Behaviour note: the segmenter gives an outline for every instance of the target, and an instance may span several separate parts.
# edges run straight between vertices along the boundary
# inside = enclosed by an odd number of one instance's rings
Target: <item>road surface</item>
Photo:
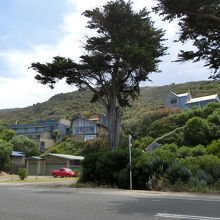
[[[220,196],[214,196],[202,194],[201,195],[164,193],[154,193],[139,191],[132,191],[134,192],[119,190],[97,189],[79,189],[39,187],[34,186],[25,186],[19,185],[15,186],[11,185],[0,185],[0,220],[87,220],[151,220],[184,219],[215,220],[220,220]]]

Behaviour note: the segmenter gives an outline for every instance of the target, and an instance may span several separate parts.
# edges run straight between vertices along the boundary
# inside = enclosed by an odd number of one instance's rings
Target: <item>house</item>
[[[90,117],[90,119],[87,119],[81,116],[78,116],[74,118],[72,125],[72,136],[74,140],[79,141],[84,141],[89,140],[100,137],[102,135],[107,135],[108,129],[107,121],[107,117],[106,116],[102,116]]]
[[[181,94],[177,94],[171,91],[167,94],[167,95],[164,100],[165,107],[168,108],[175,108],[188,109],[193,107],[194,106],[198,106],[202,108],[208,103],[211,102],[220,102],[220,100],[217,94],[206,96],[196,98],[192,98],[190,92],[185,93]]]
[[[57,120],[49,120],[39,121],[32,124],[22,125],[17,125],[19,124],[8,126],[6,127],[15,130],[17,135],[23,135],[37,142],[39,146],[39,150],[42,152],[49,148],[53,145],[56,138],[54,131],[58,131],[59,136],[63,136],[69,134],[70,134],[70,121],[68,120],[61,119]]]
[[[161,147],[161,145],[155,141],[152,142],[152,143],[147,146],[144,150],[146,152],[150,152],[154,150],[162,148]]]
[[[17,173],[18,169],[21,168],[25,168],[25,164],[26,160],[25,162],[26,157],[25,153],[16,151],[12,151],[11,156],[11,161],[12,165],[11,166],[11,173]]]
[[[34,156],[27,159],[27,163],[26,166],[29,175],[50,175],[50,171],[53,170],[55,170],[63,167],[67,167],[73,169],[71,170],[80,169],[78,170],[82,171],[81,161],[85,158],[81,156],[68,155],[66,154],[56,154],[50,153],[42,157],[36,157]]]

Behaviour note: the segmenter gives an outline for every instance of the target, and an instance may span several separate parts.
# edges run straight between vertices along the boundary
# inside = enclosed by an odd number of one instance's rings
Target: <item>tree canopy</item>
[[[105,106],[109,120],[109,147],[113,149],[117,148],[119,140],[119,133],[121,108],[130,105],[131,99],[136,99],[139,94],[139,82],[149,80],[149,74],[158,70],[159,57],[165,54],[166,49],[162,44],[164,32],[154,28],[148,12],[145,8],[136,13],[132,8],[132,4],[130,1],[126,3],[122,0],[116,1],[111,1],[102,7],[91,10],[87,10],[82,14],[89,19],[87,28],[97,31],[94,36],[88,37],[84,46],[85,54],[81,56],[79,62],[74,62],[71,58],[58,57],[54,57],[52,62],[44,64],[38,63],[32,63],[31,67],[38,72],[35,78],[43,84],[49,84],[52,89],[57,80],[65,78],[68,84],[73,84],[81,90],[89,88],[93,93],[92,102],[99,101]]]
[[[196,50],[185,51],[181,50],[178,56],[179,57],[178,61],[185,61],[192,60],[193,62],[197,62],[201,60],[205,61],[205,66],[209,67],[213,71],[213,75],[210,76],[210,78],[219,79],[220,77],[220,36],[220,0],[158,0],[158,5],[153,9],[159,14],[164,16],[164,20],[168,20],[171,21],[178,17],[180,29],[178,41],[185,43],[187,40],[192,40]]]
[[[9,143],[13,146],[13,150],[16,151],[24,152],[25,153],[27,157],[39,155],[39,147],[37,143],[35,141],[28,138],[24,136],[20,135],[12,138]]]
[[[10,169],[11,161],[10,157],[12,150],[12,145],[9,143],[1,139],[0,140],[0,171],[9,171]]]

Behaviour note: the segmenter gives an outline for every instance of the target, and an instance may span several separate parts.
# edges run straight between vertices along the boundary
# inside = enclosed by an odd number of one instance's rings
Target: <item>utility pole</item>
[[[130,135],[128,136],[129,146],[129,162],[130,176],[130,190],[132,190],[132,166],[131,163],[132,165],[131,161],[131,157],[132,143],[132,136]]]

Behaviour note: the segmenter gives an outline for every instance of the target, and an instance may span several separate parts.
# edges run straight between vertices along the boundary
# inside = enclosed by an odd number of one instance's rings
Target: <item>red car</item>
[[[50,173],[51,176],[56,177],[75,177],[76,175],[74,171],[73,171],[69,168],[61,168],[58,170],[52,170]]]

